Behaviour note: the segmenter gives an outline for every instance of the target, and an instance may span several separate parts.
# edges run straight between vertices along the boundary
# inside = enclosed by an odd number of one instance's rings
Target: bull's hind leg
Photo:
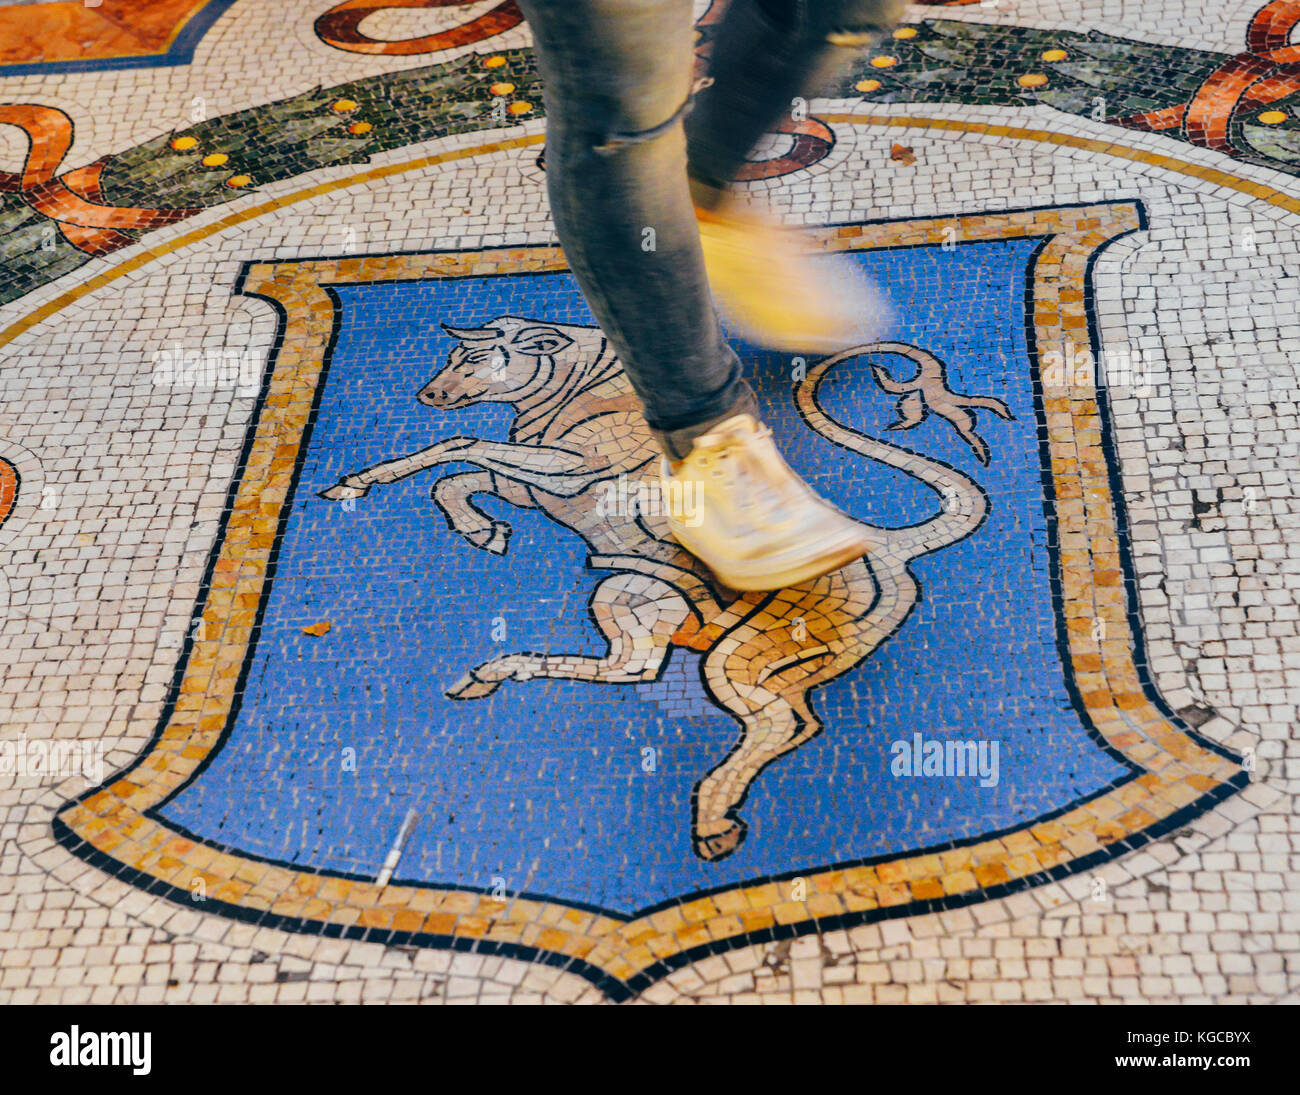
[[[835,573],[772,595],[763,605],[728,630],[707,653],[701,670],[713,700],[741,723],[743,732],[729,755],[700,781],[693,796],[693,844],[701,858],[716,861],[730,854],[744,840],[747,827],[737,814],[757,776],[766,766],[816,736],[823,727],[809,704],[808,692],[838,675],[861,658],[846,651],[846,639],[855,634],[861,617],[871,606],[876,586],[860,561]]]
[[[705,860],[716,861],[732,854],[745,838],[747,826],[737,815],[755,778],[766,766],[818,734],[822,726],[801,692],[787,697],[755,688],[742,697],[737,692],[726,706],[743,723],[742,735],[728,757],[697,784],[692,799],[692,841],[696,853]]]
[[[446,691],[451,699],[476,699],[492,694],[504,680],[526,680],[541,677],[616,683],[654,680],[658,675],[673,635],[692,613],[686,599],[670,585],[642,575],[622,573],[603,579],[594,591],[590,605],[591,616],[609,644],[605,657],[558,654],[515,653],[496,657],[472,669]]]

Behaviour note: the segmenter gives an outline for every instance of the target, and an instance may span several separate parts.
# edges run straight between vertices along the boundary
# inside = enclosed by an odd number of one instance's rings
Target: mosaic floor
[[[909,6],[904,24],[756,149],[744,185],[877,282],[898,317],[889,338],[825,360],[736,345],[790,463],[870,529],[879,549],[834,575],[768,596],[726,590],[668,540],[655,502],[653,444],[556,244],[545,201],[544,115],[529,33],[512,0],[104,0],[0,4],[0,1002],[1300,1002],[1300,728],[1300,2],[990,0]],[[703,72],[721,5],[699,0],[697,54]]]

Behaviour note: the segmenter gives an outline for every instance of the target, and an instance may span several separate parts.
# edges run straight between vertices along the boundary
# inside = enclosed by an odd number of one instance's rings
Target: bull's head
[[[418,399],[427,406],[449,409],[481,402],[515,402],[550,385],[555,371],[555,357],[573,345],[573,340],[556,326],[512,317],[503,317],[482,328],[464,329],[442,324],[444,331],[461,341],[450,353],[446,364],[419,392]]]

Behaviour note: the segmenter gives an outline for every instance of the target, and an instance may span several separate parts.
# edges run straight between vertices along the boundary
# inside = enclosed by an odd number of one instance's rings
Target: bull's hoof
[[[697,831],[693,837],[694,850],[699,857],[710,862],[717,862],[731,855],[745,839],[747,832],[747,825],[739,819],[726,819],[724,829],[716,833],[704,834]]]
[[[501,684],[501,680],[481,680],[471,671],[463,676],[444,693],[449,699],[468,700],[483,698],[495,692]]]
[[[319,496],[328,500],[345,500],[361,498],[365,496],[369,488],[364,486],[352,486],[341,480],[338,484],[319,492]]]

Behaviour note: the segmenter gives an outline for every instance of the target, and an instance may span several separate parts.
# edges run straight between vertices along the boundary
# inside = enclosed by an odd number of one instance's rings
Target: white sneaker
[[[661,480],[670,531],[681,545],[704,562],[725,585],[736,590],[776,590],[835,571],[867,553],[870,544],[867,528],[849,518],[820,497],[789,468],[776,449],[770,430],[745,413],[726,420],[696,440],[688,457],[672,466],[666,459],[661,467]]]

